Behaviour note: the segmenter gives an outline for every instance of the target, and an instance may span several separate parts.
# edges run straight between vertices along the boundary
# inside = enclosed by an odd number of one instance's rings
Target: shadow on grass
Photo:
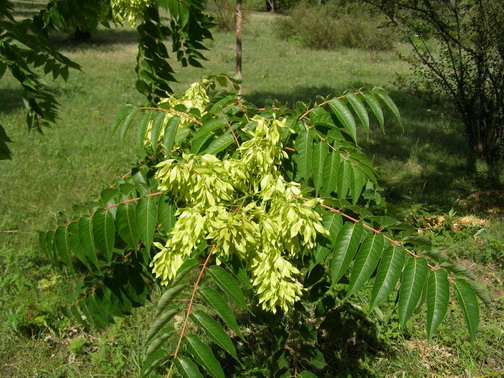
[[[137,44],[138,40],[138,34],[135,29],[129,30],[105,29],[94,32],[89,41],[85,41],[77,42],[73,40],[71,35],[67,33],[54,34],[51,38],[54,44],[60,49],[73,49],[77,48],[82,50],[91,49],[98,47],[117,45]]]
[[[8,114],[14,112],[23,107],[23,97],[22,99],[23,89],[14,89],[0,88],[0,113]]]
[[[393,91],[389,94],[400,110],[403,120],[404,132],[390,114],[385,114],[386,125],[385,134],[381,132],[372,116],[372,131],[368,139],[362,131],[360,137],[360,144],[378,169],[381,184],[385,189],[385,194],[389,200],[395,203],[402,202],[425,202],[449,210],[457,199],[466,197],[479,186],[485,187],[483,182],[476,182],[476,178],[467,168],[468,149],[461,124],[440,107],[431,104],[404,91]],[[271,105],[276,98],[279,103],[293,105],[298,101],[314,101],[318,95],[325,96],[341,92],[342,88],[320,87],[299,87],[290,93],[256,92],[246,95],[246,99],[259,106]],[[352,87],[365,87],[366,83],[355,83]]]
[[[379,336],[379,330],[363,311],[347,303],[327,312],[317,330],[314,325],[306,324],[293,319],[287,332],[284,318],[267,313],[259,312],[255,320],[260,324],[265,323],[269,324],[268,333],[261,328],[247,328],[250,332],[246,337],[248,343],[238,343],[238,353],[243,356],[245,366],[253,367],[251,371],[243,371],[239,366],[229,359],[223,359],[223,367],[227,376],[238,376],[242,375],[251,376],[290,376],[289,371],[295,366],[299,371],[306,370],[310,371],[321,377],[373,376],[372,363],[384,355],[393,356],[394,352]],[[284,361],[286,356],[290,355],[289,362]],[[286,346],[287,352],[282,348],[279,343]]]

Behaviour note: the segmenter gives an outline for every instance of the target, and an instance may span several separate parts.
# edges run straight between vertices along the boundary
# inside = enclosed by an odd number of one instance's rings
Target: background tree
[[[66,80],[70,68],[79,68],[79,66],[56,51],[49,39],[49,33],[56,31],[70,31],[81,38],[86,38],[95,30],[99,23],[108,26],[128,21],[136,26],[139,37],[136,70],[137,75],[136,88],[145,95],[150,104],[154,104],[161,98],[172,92],[170,83],[175,81],[174,71],[168,62],[170,55],[164,41],[170,37],[172,41],[172,51],[177,59],[184,67],[189,65],[201,67],[200,61],[205,59],[200,50],[206,49],[203,43],[205,39],[211,38],[210,30],[214,25],[205,11],[206,0],[190,0],[182,2],[172,0],[52,0],[36,16],[17,22],[12,15],[12,4],[7,0],[0,0],[0,79],[8,68],[24,90],[24,103],[28,111],[27,122],[30,130],[42,131],[43,127],[55,121],[57,113],[57,101],[49,87],[42,82],[42,78],[37,68],[42,66],[44,74],[52,73],[54,78],[60,75]],[[11,158],[7,144],[10,140],[4,128],[0,124],[0,159]],[[162,21],[160,10],[168,14],[168,22]]]
[[[504,143],[504,45],[502,37],[504,33],[504,1],[482,0],[473,1],[463,0],[390,0],[378,1],[370,0],[375,6],[379,7],[402,32],[414,49],[419,61],[416,67],[426,90],[448,97],[455,116],[462,120],[470,151],[469,156],[470,167],[474,168],[475,159],[482,159],[488,164],[490,176],[498,179],[500,164],[502,160]],[[436,43],[429,43],[430,39]]]

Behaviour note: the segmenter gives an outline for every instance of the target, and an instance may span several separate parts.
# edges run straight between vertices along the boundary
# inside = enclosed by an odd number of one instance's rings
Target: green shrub
[[[315,6],[304,3],[300,3],[289,12],[289,16],[280,18],[277,22],[276,27],[277,36],[283,39],[297,39],[305,46],[317,49],[334,49],[339,47],[360,48],[379,50],[385,50],[393,47],[396,37],[392,30],[384,25],[383,17],[374,15],[364,10],[359,11],[353,7],[345,7],[329,4],[321,6]]]
[[[222,31],[232,31],[235,27],[235,6],[236,2],[232,0],[213,0],[209,5],[210,10],[211,14],[214,18],[214,22],[217,24],[217,28]]]

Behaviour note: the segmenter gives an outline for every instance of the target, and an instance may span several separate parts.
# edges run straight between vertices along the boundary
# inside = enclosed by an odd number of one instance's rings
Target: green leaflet
[[[176,308],[174,308],[167,311],[157,318],[155,322],[154,322],[149,330],[146,341],[147,344],[166,324],[179,312],[180,312],[180,309]]]
[[[430,342],[434,334],[447,312],[449,295],[449,283],[446,270],[441,269],[431,271],[428,282],[427,293],[427,333],[428,341]]]
[[[208,346],[200,340],[198,336],[191,334],[184,336],[184,342],[195,359],[212,377],[217,378],[225,378],[224,373],[220,364],[217,360]]]
[[[336,284],[345,273],[356,253],[360,243],[363,228],[362,223],[356,223],[346,222],[340,230],[334,243],[335,247],[334,247],[331,265],[331,280],[333,284]]]
[[[175,365],[177,368],[177,372],[184,378],[203,378],[203,376],[200,372],[196,364],[192,360],[187,357],[183,356],[178,356],[174,361]]]
[[[301,349],[301,355],[303,360],[317,369],[322,369],[327,366],[323,353],[315,346],[305,345]]]
[[[162,195],[158,205],[159,212],[158,216],[159,216],[160,229],[164,234],[169,234],[174,225],[176,221],[175,212],[177,207],[170,201],[166,195]]]
[[[124,121],[120,130],[120,140],[124,140],[126,134],[133,121],[136,117],[139,112],[138,108],[135,107],[130,110],[124,119]]]
[[[352,272],[350,278],[350,282],[347,294],[347,298],[358,291],[369,279],[377,266],[384,247],[384,239],[381,234],[373,233],[364,240],[355,260]]]
[[[154,154],[156,153],[158,144],[159,144],[159,138],[161,131],[165,124],[166,120],[167,116],[168,117],[167,113],[166,113],[162,111],[158,111],[158,114],[156,115],[152,124],[151,133],[151,140],[152,150]]]
[[[373,87],[372,93],[377,95],[392,113],[399,123],[401,127],[402,128],[403,128],[402,119],[399,110],[395,104],[389,96],[382,88],[378,87],[374,88]]]
[[[337,192],[338,177],[338,173],[340,165],[340,157],[339,153],[335,151],[331,151],[327,156],[324,163],[323,174],[323,185],[321,193],[324,197],[330,196],[332,192],[333,193]]]
[[[235,141],[233,133],[229,130],[226,131],[226,132],[214,140],[212,142],[204,152],[206,154],[214,154],[214,155],[230,146],[231,144],[235,143]],[[233,126],[233,128],[237,128],[235,127]]]
[[[328,157],[328,152],[327,143],[323,142],[319,143],[316,143],[313,149],[313,155],[312,170],[313,180],[315,187],[317,196],[323,184],[324,174],[324,165],[327,155]]]
[[[357,145],[356,125],[354,118],[352,114],[348,108],[342,100],[335,98],[329,102],[329,105],[346,131],[352,138]]]
[[[471,341],[475,339],[478,327],[479,321],[479,310],[477,297],[475,293],[470,284],[466,281],[462,279],[457,279],[454,283],[455,292],[458,300],[463,312],[466,322],[470,336]]]
[[[221,118],[216,118],[204,123],[202,127],[200,127],[194,135],[193,140],[192,138],[191,153],[197,154],[205,144],[212,136],[212,132],[216,130],[221,129],[227,125],[226,120]]]
[[[240,306],[247,309],[248,307],[245,298],[238,285],[231,275],[223,268],[219,266],[214,265],[207,269],[210,274],[222,290],[225,292]]]
[[[150,248],[153,241],[158,215],[158,210],[157,203],[160,197],[156,196],[149,197],[142,197],[140,200],[136,210],[137,214],[137,221],[138,231],[140,238],[144,245],[147,251],[150,251]]]
[[[78,223],[72,222],[67,226],[69,245],[70,250],[73,255],[86,266],[88,270],[93,271],[89,261],[86,256],[79,237],[79,232]]]
[[[164,132],[163,143],[166,150],[166,156],[169,157],[171,156],[171,152],[175,143],[175,137],[179,126],[180,120],[180,116],[174,114],[169,120]]]
[[[164,342],[173,335],[175,334],[175,330],[166,330],[168,331],[164,333],[160,336],[152,341],[152,342],[147,349],[145,353],[144,360],[148,360],[150,356],[160,349]]]
[[[388,297],[394,288],[399,278],[404,265],[405,251],[403,247],[393,246],[384,251],[382,259],[378,267],[377,273],[371,294],[370,311],[376,305]]]
[[[181,285],[174,286],[166,290],[163,294],[158,302],[156,309],[156,315],[158,315],[164,311],[165,311],[166,307],[170,305],[173,300],[177,297],[177,295],[181,293],[187,286],[186,284],[179,284]]]
[[[167,351],[162,349],[159,349],[152,353],[151,353],[149,357],[144,359],[142,365],[141,371],[140,372],[140,376],[143,377],[147,376],[159,363],[168,353]]]
[[[214,308],[214,309],[221,318],[229,327],[232,330],[243,340],[245,339],[242,333],[239,328],[235,317],[232,311],[229,307],[220,293],[210,287],[201,288],[198,292],[201,296],[206,304]]]
[[[329,231],[330,235],[330,239],[333,245],[334,245],[337,239],[338,233],[343,225],[343,220],[341,214],[330,211],[324,211],[322,218],[322,223],[325,229]]]
[[[420,299],[427,278],[428,266],[426,259],[422,257],[418,258],[408,257],[408,261],[404,270],[399,293],[399,301],[398,305],[399,319],[401,326],[405,327],[407,321],[415,309]]]
[[[297,163],[298,173],[297,171],[298,176],[306,181],[311,177],[312,169],[313,142],[315,135],[315,130],[312,128],[308,130],[304,129],[300,131],[295,141],[295,146],[296,152],[298,159]]]
[[[337,193],[339,199],[344,199],[347,197],[348,191],[351,186],[352,180],[352,175],[353,167],[351,161],[348,159],[343,159],[340,164],[338,172]]]
[[[145,110],[140,121],[137,138],[140,148],[144,148],[144,141],[147,127],[149,123],[153,116],[154,112],[150,110]]]
[[[117,130],[118,128],[125,119],[128,114],[136,109],[130,105],[129,105],[122,107],[119,111],[116,117],[112,126],[112,133],[114,134]]]
[[[361,100],[354,93],[348,92],[349,93],[345,93],[345,96],[351,105],[365,129],[368,136],[369,136],[370,125],[369,124],[369,116],[367,111]]]
[[[231,339],[221,325],[201,310],[198,310],[190,315],[191,320],[199,327],[204,330],[206,334],[209,338],[213,340],[223,349],[237,361],[239,361],[235,347]]]
[[[95,248],[95,243],[93,233],[93,218],[86,215],[81,218],[78,223],[79,233],[79,238],[85,254],[88,260],[92,262],[95,267],[100,270],[102,264],[99,263]]]
[[[363,93],[364,99],[365,97],[366,102],[371,109],[377,120],[383,132],[385,132],[384,127],[384,118],[382,109],[379,102],[374,96],[373,94],[367,93]]]
[[[111,213],[108,210],[100,209],[93,215],[93,233],[96,244],[99,249],[103,254],[107,262],[110,263],[112,259],[113,250],[114,246],[115,234],[115,226],[114,219]]]
[[[117,209],[117,213],[116,218],[118,233],[125,242],[135,249],[139,241],[139,237],[137,224],[136,205],[133,203],[127,203],[125,204],[121,204]]]
[[[74,270],[70,253],[69,243],[68,236],[67,228],[63,226],[57,229],[54,236],[54,245],[58,254],[61,259],[65,264],[72,273]]]
[[[352,198],[352,203],[355,205],[360,197],[363,189],[366,183],[365,177],[359,165],[355,165],[351,164],[351,176],[350,180],[352,184],[350,187],[350,190]]]

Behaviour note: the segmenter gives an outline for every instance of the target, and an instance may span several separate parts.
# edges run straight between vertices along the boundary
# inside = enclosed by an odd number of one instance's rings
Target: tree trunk
[[[236,75],[239,80],[243,80],[242,67],[242,0],[237,0],[236,3],[236,62]],[[240,86],[238,96],[241,97],[242,95],[242,85],[240,82]]]

